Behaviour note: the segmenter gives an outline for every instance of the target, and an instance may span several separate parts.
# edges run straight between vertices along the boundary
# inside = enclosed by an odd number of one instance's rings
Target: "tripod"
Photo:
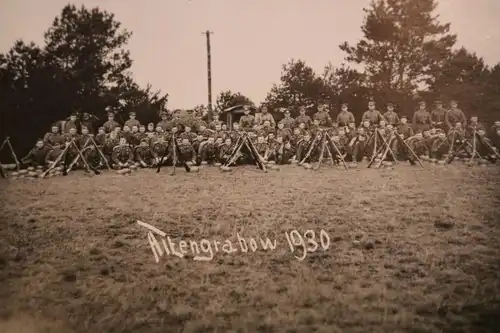
[[[7,136],[0,147],[0,152],[7,146],[9,149],[12,157],[15,163],[15,165],[7,167],[5,166],[0,162],[0,174],[2,178],[6,178],[6,170],[9,169],[16,169],[16,171],[20,171],[20,163],[10,141],[10,137]]]

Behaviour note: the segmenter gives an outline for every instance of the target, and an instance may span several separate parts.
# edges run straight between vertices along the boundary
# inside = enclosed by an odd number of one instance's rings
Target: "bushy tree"
[[[254,102],[249,98],[239,92],[235,93],[229,90],[223,91],[218,94],[216,101],[216,109],[215,107],[216,112],[221,112],[228,108],[239,105],[248,105],[255,106]]]
[[[280,84],[274,84],[266,97],[264,103],[271,111],[275,112],[281,108],[286,108],[291,109],[293,113],[297,112],[298,107],[303,106],[316,106],[319,101],[325,99],[325,95],[329,94],[328,86],[326,87],[321,77],[317,76],[313,69],[306,64],[303,60],[292,60],[283,66],[280,80]]]
[[[362,27],[363,37],[354,47],[346,42],[340,45],[340,49],[347,53],[346,60],[364,66],[368,87],[375,90],[386,99],[392,99],[391,94],[396,91],[404,92],[408,97],[414,95],[420,86],[431,83],[438,70],[447,59],[456,40],[456,36],[449,33],[450,24],[440,24],[434,11],[438,3],[434,0],[373,0],[368,8],[364,9],[366,16]]]

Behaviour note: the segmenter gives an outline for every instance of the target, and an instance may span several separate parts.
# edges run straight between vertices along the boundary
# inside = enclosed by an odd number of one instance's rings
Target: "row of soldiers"
[[[369,101],[367,110],[363,115],[361,124],[357,127],[353,114],[344,103],[336,121],[332,121],[326,105],[321,105],[312,118],[307,115],[305,107],[300,109],[300,115],[296,118],[291,117],[290,112],[284,110],[284,118],[277,123],[265,107],[255,117],[248,106],[244,108],[244,115],[230,129],[215,116],[213,121],[208,124],[190,111],[187,117],[182,118],[177,114],[162,113],[160,122],[145,126],[140,123],[133,112],[123,126],[116,122],[114,113],[110,112],[108,120],[98,130],[96,134],[92,133],[92,124],[83,122],[78,127],[75,114],[65,123],[54,124],[51,131],[39,140],[24,161],[30,164],[46,166],[64,153],[65,160],[78,161],[73,166],[81,166],[86,161],[96,167],[109,165],[120,169],[135,163],[145,168],[180,161],[186,161],[197,164],[214,163],[225,163],[234,151],[239,137],[248,136],[261,156],[266,160],[284,164],[303,159],[315,138],[326,131],[337,148],[333,153],[336,160],[361,161],[364,157],[371,158],[375,152],[378,137],[379,143],[390,141],[391,150],[397,159],[411,159],[410,149],[419,155],[440,159],[448,153],[451,142],[456,139],[467,140],[477,133],[490,145],[498,149],[500,138],[500,122],[496,122],[489,140],[485,128],[475,116],[468,121],[453,101],[450,109],[432,113],[425,117],[425,103],[421,103],[410,124],[407,118],[396,113],[392,104],[387,105],[387,111],[383,114],[375,109],[375,102]],[[317,159],[319,152],[318,148],[309,154],[311,159]],[[395,133],[405,141],[406,145],[397,140],[390,140]],[[243,154],[238,161],[247,162],[251,156]]]

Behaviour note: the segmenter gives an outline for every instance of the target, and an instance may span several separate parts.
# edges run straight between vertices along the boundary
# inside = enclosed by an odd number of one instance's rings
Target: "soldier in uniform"
[[[298,126],[302,123],[304,124],[304,128],[307,129],[312,122],[311,118],[307,115],[306,114],[306,108],[305,106],[301,106],[299,109],[299,115],[296,119],[296,126]]]
[[[107,138],[107,133],[106,135],[105,128],[103,127],[99,127],[98,132],[96,136],[95,140],[98,146],[101,147],[103,146]]]
[[[219,148],[218,153],[218,159],[219,163],[224,164],[228,161],[231,156],[233,145],[232,147],[232,142],[230,138],[226,138],[226,139],[221,147]]]
[[[285,128],[285,125],[281,122],[277,124],[278,128],[276,132],[277,137],[282,137],[284,141],[288,141],[290,138],[292,134],[292,132],[291,128]]]
[[[215,130],[216,130],[217,127],[222,128],[222,121],[220,121],[220,117],[218,113],[213,113],[212,118],[213,116],[213,120],[210,122],[209,127],[210,129]]]
[[[76,112],[74,112],[70,115],[70,119],[64,123],[63,134],[68,134],[73,127],[77,132],[78,130],[78,113]]]
[[[263,135],[261,134],[257,136],[257,142],[255,143],[254,144],[256,150],[260,156],[264,157],[268,148],[268,146]]]
[[[215,144],[215,138],[214,136],[210,136],[207,141],[206,144],[201,147],[201,164],[216,163],[218,159],[217,152],[218,154],[217,148]]]
[[[191,143],[188,138],[180,138],[179,137],[180,141],[178,144],[179,152],[180,152],[179,157],[179,161],[185,162],[187,163],[196,164],[197,156],[197,154]]]
[[[109,112],[108,113],[108,119],[103,125],[103,126],[105,129],[106,133],[110,133],[114,131],[115,131],[116,127],[117,127],[121,126],[115,121],[115,113],[111,111]]]
[[[250,114],[251,111],[249,106],[247,105],[245,105],[243,109],[244,113],[244,115],[240,118],[239,122],[242,129],[247,131],[253,128],[254,124],[255,124],[255,120],[254,116]]]
[[[472,138],[473,134],[478,131],[481,130],[485,131],[486,129],[487,128],[483,124],[478,121],[478,117],[476,116],[472,116],[470,120],[470,122],[466,129],[467,135],[468,138]]]
[[[443,106],[441,101],[437,100],[436,102],[435,100],[435,106],[434,110],[432,110],[430,117],[431,124],[434,128],[445,129],[445,119],[447,111]]]
[[[403,115],[402,117],[401,115],[400,123],[397,127],[396,129],[398,134],[400,135],[402,139],[405,139],[410,137],[414,135],[413,129],[411,125],[407,123],[407,116]]]
[[[332,126],[332,120],[328,112],[328,105],[326,104],[322,104],[318,106],[318,111],[315,113],[313,118],[314,122],[319,121],[319,126],[324,127],[328,127]]]
[[[139,164],[141,167],[146,168],[152,167],[154,163],[154,157],[151,151],[151,147],[149,143],[148,139],[143,139],[135,149],[135,159]]]
[[[88,145],[90,145],[90,139],[92,138],[92,134],[90,134],[88,128],[86,127],[82,127],[81,131],[81,135],[78,138],[76,142],[80,150],[84,149]]]
[[[346,127],[351,123],[355,123],[355,119],[353,113],[348,110],[348,104],[346,103],[342,103],[341,106],[341,110],[337,116],[336,120],[340,127]]]
[[[187,116],[186,117],[183,121],[184,126],[187,126],[191,128],[196,130],[197,123],[198,123],[196,118],[193,114],[193,110],[191,109],[187,109],[186,112],[187,112]]]
[[[154,131],[158,132],[157,129],[160,128],[164,132],[168,131],[169,127],[168,113],[165,111],[161,111],[160,116],[161,120],[154,126]],[[150,131],[149,125],[151,124],[148,124],[148,131]]]
[[[291,117],[291,114],[289,110],[287,108],[284,112],[284,118],[280,120],[281,121],[277,124],[283,124],[283,127],[285,128],[292,129],[295,124],[295,119]]]
[[[292,160],[293,160],[296,153],[296,150],[294,146],[288,141],[285,142],[280,144],[280,145],[276,154],[276,163],[284,165],[285,164],[290,164]],[[280,137],[278,137],[278,143],[280,143]]]
[[[266,137],[270,134],[275,134],[275,127],[272,126],[269,120],[265,120],[261,129],[264,134],[265,138]]]
[[[302,161],[305,157],[308,151],[310,145],[312,144],[311,135],[310,133],[305,133],[303,139],[298,143],[297,148],[296,157],[299,162],[303,162]]]
[[[186,125],[184,128],[184,132],[179,135],[181,139],[188,139],[188,140],[191,144],[195,139],[198,136],[194,133],[193,133],[190,126]]]
[[[384,119],[388,122],[386,123],[389,124],[393,126],[397,126],[399,124],[400,120],[398,115],[395,111],[395,108],[393,103],[388,103],[387,106],[387,110],[383,115]]]
[[[135,137],[128,126],[126,124],[123,128],[122,137],[125,138],[128,144],[134,146],[136,145],[135,138]]]
[[[132,126],[136,126],[138,127],[141,125],[139,121],[136,118],[136,112],[134,111],[130,111],[129,114],[129,119],[125,121],[124,125],[129,127],[130,128],[134,127]]]
[[[293,133],[290,137],[288,141],[290,142],[293,147],[298,148],[298,145],[301,140],[302,142],[303,136],[302,132],[301,134],[301,129],[297,127],[298,128],[295,128]]]
[[[419,102],[419,108],[414,114],[412,122],[412,126],[415,132],[422,132],[422,133],[426,130],[430,129],[430,125],[431,123],[430,118],[430,114],[426,109],[426,105],[424,101]]]
[[[460,122],[463,126],[465,129],[467,125],[467,120],[465,115],[463,111],[458,108],[458,104],[456,101],[452,100],[450,103],[450,108],[447,112],[445,116],[445,123],[448,129],[450,130],[454,128],[456,123]]]
[[[219,124],[215,124],[215,129],[213,133],[214,137],[215,136],[216,141],[217,139],[218,138],[222,138],[220,139],[225,140],[226,136],[225,132],[222,130],[222,126],[221,123],[217,123]]]
[[[109,164],[112,164],[112,156],[114,148],[119,145],[119,141],[120,141],[117,136],[116,132],[111,132],[107,138],[106,139],[102,147],[102,151],[107,159]]]
[[[173,116],[172,120],[168,122],[167,131],[168,129],[172,129],[175,127],[177,127],[178,131],[180,132],[184,130],[184,121],[180,116],[181,110],[177,109],[176,109],[173,114]]]
[[[58,125],[54,125],[51,129],[52,131],[45,134],[44,138],[43,140],[45,145],[50,146],[53,148],[64,146],[65,140],[64,136],[60,134]]]
[[[383,118],[382,114],[375,108],[375,101],[371,100],[368,103],[368,110],[364,112],[363,116],[362,117],[362,123],[366,122],[364,121],[369,121],[370,126],[371,125],[378,125],[379,123]]]
[[[350,141],[346,149],[346,159],[353,162],[361,162],[363,159],[365,150],[365,146],[368,138],[363,127],[360,127],[357,132],[355,136]]]
[[[117,169],[126,168],[133,164],[134,154],[132,149],[124,137],[123,136],[120,140],[118,145],[114,147],[111,158],[113,163],[113,167]]]
[[[363,121],[360,127],[361,128],[362,128],[366,136],[371,137],[373,134],[375,128],[374,127],[370,122],[370,120],[367,120]]]
[[[84,112],[83,114],[83,118],[81,122],[81,127],[86,127],[88,130],[90,134],[95,134],[95,124],[99,119],[95,116],[87,112]]]
[[[255,123],[258,125],[263,125],[266,120],[270,122],[270,124],[274,129],[276,126],[276,122],[273,116],[268,111],[268,110],[267,106],[261,106],[260,111],[260,113],[257,113],[255,116]]]
[[[438,160],[436,161],[440,161],[444,160],[445,155],[448,154],[450,147],[449,142],[444,131],[440,131],[435,140],[433,140],[431,150],[431,158]]]
[[[357,131],[355,123],[355,121],[351,121],[353,122],[349,122],[347,127],[345,130],[346,134],[350,140],[356,136],[357,135]]]
[[[319,133],[321,130],[321,120],[317,118],[316,117],[313,121],[313,124],[309,127],[309,131],[311,135],[311,136],[315,137],[317,133]]]
[[[159,135],[161,136],[157,136],[151,146],[151,153],[153,156],[154,161],[153,166],[159,166],[161,162],[162,166],[163,165],[167,164],[168,158],[170,157],[169,150],[171,149],[169,144],[163,135]]]
[[[38,139],[36,142],[35,146],[21,162],[24,164],[35,167],[40,166],[45,166],[46,164],[46,157],[49,152],[52,149],[47,145],[45,144],[43,139]]]

